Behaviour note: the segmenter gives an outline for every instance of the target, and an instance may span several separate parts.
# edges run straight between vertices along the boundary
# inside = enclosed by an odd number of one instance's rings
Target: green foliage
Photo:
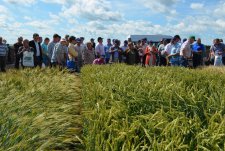
[[[82,69],[82,92],[84,112],[84,142],[87,150],[91,151],[96,150],[116,151],[145,150],[204,150],[225,150],[225,88],[225,68],[216,69],[210,68],[194,70],[179,68],[145,68],[121,65],[113,65],[111,66],[88,66]]]
[[[81,99],[81,83],[79,78],[69,74],[52,69],[41,70],[35,69],[31,70],[27,69],[25,70],[17,71],[13,70],[8,72],[5,74],[0,74],[0,150],[5,151],[9,150],[12,151],[17,150],[21,151],[44,150],[75,150],[83,149],[79,138],[82,133],[82,126],[81,107],[80,103]]]

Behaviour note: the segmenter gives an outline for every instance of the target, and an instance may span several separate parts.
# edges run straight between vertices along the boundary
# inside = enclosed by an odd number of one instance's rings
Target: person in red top
[[[146,47],[145,52],[146,55],[145,64],[146,67],[151,66],[155,66],[156,64],[156,56],[158,52],[158,51],[154,45],[153,47],[153,44],[150,40],[149,46]]]

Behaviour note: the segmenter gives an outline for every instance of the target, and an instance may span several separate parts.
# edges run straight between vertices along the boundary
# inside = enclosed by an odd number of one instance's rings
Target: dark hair
[[[73,36],[70,36],[69,38],[69,42],[73,42],[71,41],[75,40],[77,39]]]
[[[55,34],[54,33],[53,38],[59,38],[61,37],[57,34]]]
[[[47,36],[44,40],[44,41],[48,40],[49,41],[50,40]]]
[[[38,37],[40,35],[36,33],[34,33],[33,36],[33,38]]]

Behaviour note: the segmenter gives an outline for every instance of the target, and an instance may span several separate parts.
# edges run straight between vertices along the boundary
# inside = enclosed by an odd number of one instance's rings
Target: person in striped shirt
[[[3,39],[4,38],[0,37],[0,67],[1,71],[0,69],[1,72],[6,72],[6,68],[5,70],[6,64],[6,58],[8,50],[8,49],[7,45],[3,43]]]

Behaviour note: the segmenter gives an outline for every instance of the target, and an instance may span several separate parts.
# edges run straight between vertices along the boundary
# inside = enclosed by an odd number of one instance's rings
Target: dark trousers
[[[161,56],[160,57],[160,66],[166,66],[167,64],[167,59],[165,57]]]
[[[188,67],[188,59],[185,58],[181,56],[180,59],[180,66],[183,67]]]
[[[18,69],[19,69],[19,67],[20,55],[16,54],[15,57],[15,68]]]
[[[41,69],[42,65],[42,57],[38,56],[36,56],[34,60],[34,64],[36,68],[38,65]]]
[[[201,65],[202,65],[202,55],[201,54],[193,53],[193,67],[195,68]]]
[[[222,57],[222,62],[224,66],[225,64],[225,57]]]
[[[0,68],[2,72],[6,72],[6,68],[5,70],[6,64],[6,56],[0,56]]]

